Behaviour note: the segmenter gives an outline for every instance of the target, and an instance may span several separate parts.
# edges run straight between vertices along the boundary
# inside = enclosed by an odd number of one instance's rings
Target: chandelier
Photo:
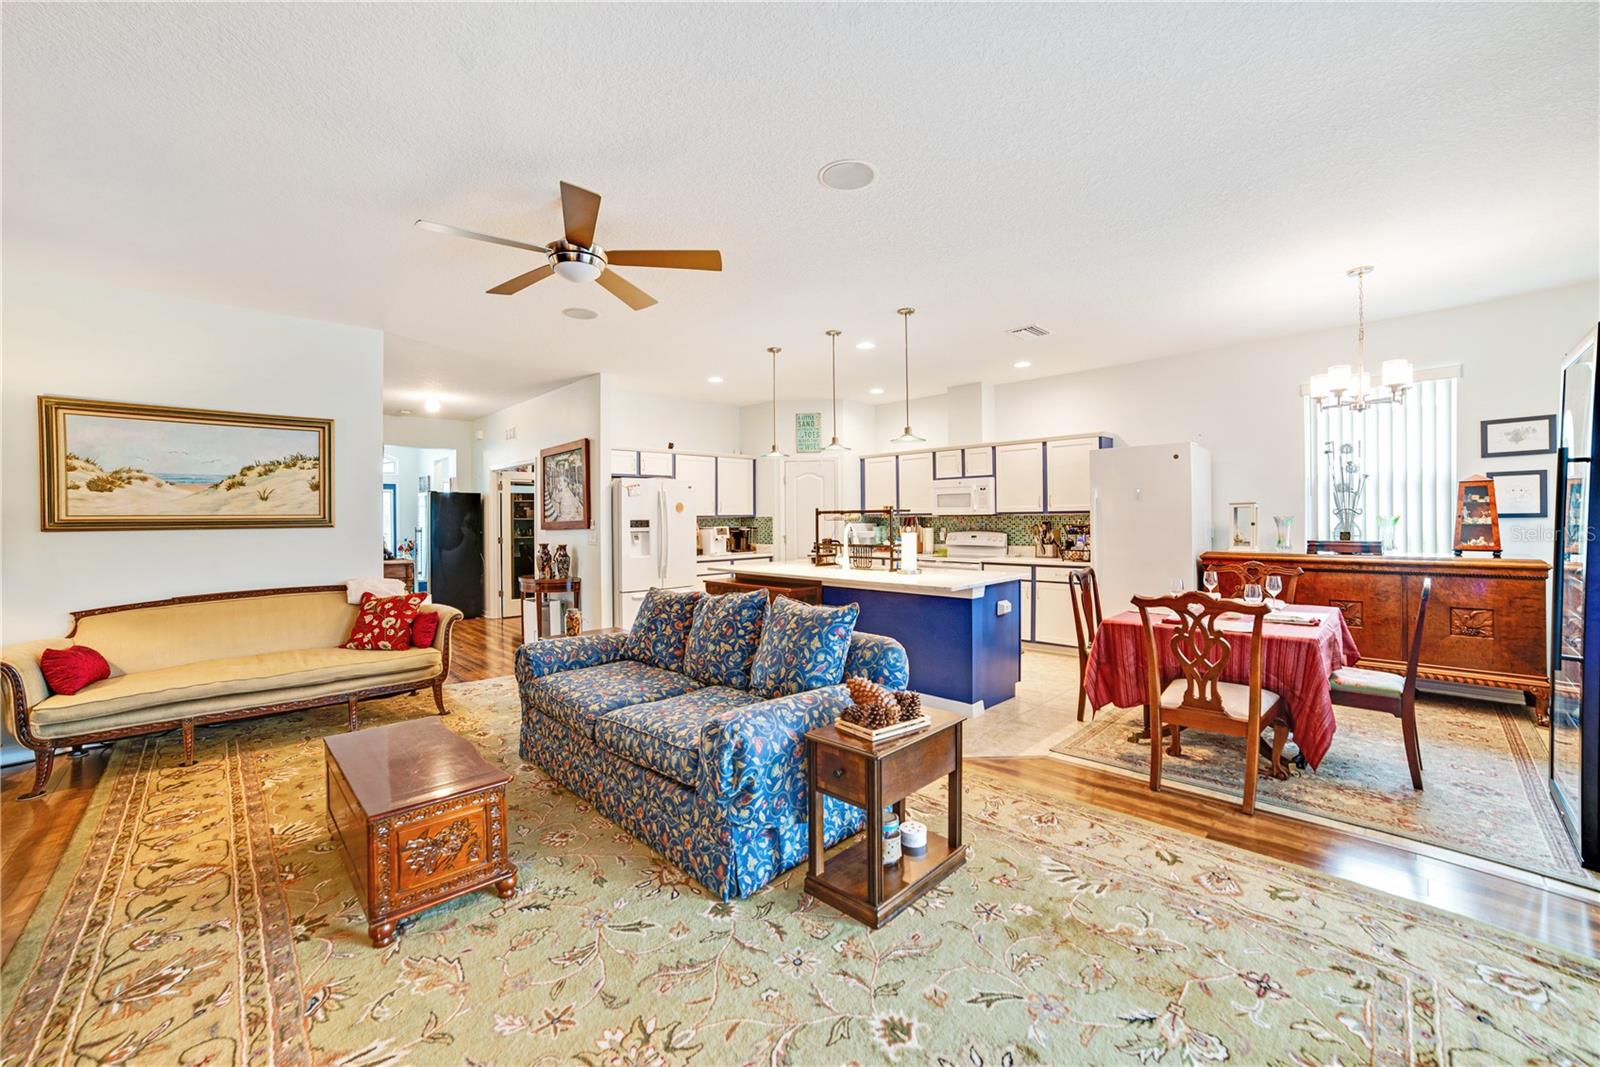
[[[1308,392],[1323,410],[1346,408],[1359,412],[1374,404],[1403,402],[1404,395],[1414,383],[1414,367],[1408,359],[1390,359],[1382,362],[1379,382],[1375,385],[1365,368],[1364,277],[1375,269],[1371,264],[1348,269],[1347,276],[1356,279],[1358,290],[1358,357],[1356,365],[1342,364],[1330,366],[1326,373],[1311,376]]]

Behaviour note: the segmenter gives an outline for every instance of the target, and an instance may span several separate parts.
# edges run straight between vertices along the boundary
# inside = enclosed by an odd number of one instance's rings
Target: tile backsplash
[[[740,518],[731,518],[712,516],[697,516],[697,523],[700,528],[723,526],[746,526],[753,527],[755,531],[755,543],[762,545],[772,545],[773,541],[774,522],[771,516],[760,516]]]
[[[1016,514],[945,516],[924,517],[922,521],[930,523],[935,531],[935,547],[942,547],[947,533],[952,530],[969,531],[996,531],[1006,533],[1008,546],[1028,546],[1036,543],[1030,528],[1047,520],[1058,530],[1064,528],[1074,540],[1081,534],[1086,550],[1090,547],[1090,518],[1087,512],[1069,513]],[[880,517],[874,521],[881,524],[885,521]]]

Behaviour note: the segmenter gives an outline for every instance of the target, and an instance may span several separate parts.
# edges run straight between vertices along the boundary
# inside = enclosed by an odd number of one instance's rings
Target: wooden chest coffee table
[[[325,737],[327,814],[369,919],[369,935],[374,948],[390,944],[400,920],[446,900],[492,885],[503,899],[514,895],[517,869],[509,862],[505,822],[507,773],[491,764],[470,744],[432,717]]]
[[[929,709],[931,724],[927,729],[874,744],[842,734],[832,724],[806,733],[810,803],[810,866],[805,891],[876,930],[963,864],[969,854],[962,835],[962,716]],[[903,856],[897,865],[886,869],[883,864],[883,808],[891,804],[902,823],[906,817],[905,797],[943,777],[948,778],[947,834],[929,831],[925,856]],[[831,795],[867,810],[866,832],[860,841],[829,856],[824,855],[822,831],[823,794]]]

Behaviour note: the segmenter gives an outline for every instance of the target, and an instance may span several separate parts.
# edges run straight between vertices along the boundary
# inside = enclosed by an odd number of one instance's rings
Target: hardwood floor
[[[1210,840],[1307,867],[1442,910],[1489,923],[1587,955],[1600,955],[1600,904],[1438,858],[1419,851],[1264,811],[1247,818],[1230,805],[1170,788],[1153,795],[1141,781],[1044,757],[969,759],[970,766],[1015,780],[1065,806],[1088,804],[1151,821]],[[105,769],[109,750],[95,750],[78,759],[59,759],[47,796],[23,803],[15,799],[31,782],[31,766],[13,767],[0,774],[0,954],[7,955],[41,896]],[[521,628],[516,618],[505,620],[466,620],[456,626],[449,681],[460,682],[511,674]]]

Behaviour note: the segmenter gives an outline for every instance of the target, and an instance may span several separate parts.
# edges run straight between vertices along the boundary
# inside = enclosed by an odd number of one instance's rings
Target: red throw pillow
[[[365,650],[404,650],[411,646],[411,625],[421,605],[427,598],[426,592],[390,597],[378,597],[368,592],[363,594],[356,619],[349,638],[344,644],[345,648]]]
[[[40,666],[50,690],[59,694],[74,694],[89,684],[108,678],[110,674],[109,664],[101,654],[87,646],[74,645],[64,649],[47,649],[40,655]]]
[[[439,624],[439,615],[436,611],[418,612],[412,624],[410,641],[413,647],[431,647],[435,639]]]

